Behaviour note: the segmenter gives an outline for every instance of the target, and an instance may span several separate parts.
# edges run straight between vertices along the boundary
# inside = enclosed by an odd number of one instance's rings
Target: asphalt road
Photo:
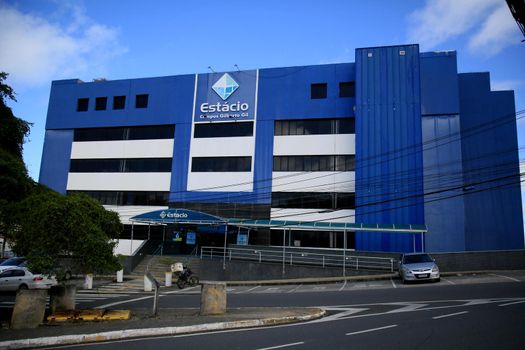
[[[506,274],[505,277],[491,276],[463,276],[436,284],[396,285],[399,281],[383,281],[369,288],[337,285],[301,286],[278,286],[242,287],[231,290],[228,295],[228,307],[273,306],[320,306],[328,310],[328,316],[316,321],[283,326],[166,337],[128,340],[109,343],[68,347],[75,349],[195,349],[320,349],[522,349],[525,342],[525,279],[520,276]],[[160,308],[198,307],[199,296],[190,289],[161,297]],[[151,299],[128,301],[145,296],[136,295],[110,299],[112,303],[128,300],[122,307],[147,307],[151,305]],[[107,299],[89,303],[107,304]]]

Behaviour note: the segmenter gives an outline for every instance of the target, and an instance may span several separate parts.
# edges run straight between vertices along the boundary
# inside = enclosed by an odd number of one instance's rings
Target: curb
[[[211,323],[189,326],[137,329],[130,329],[89,334],[82,334],[51,337],[46,337],[5,341],[0,342],[0,349],[25,349],[30,348],[63,345],[71,345],[127,339],[160,336],[165,336],[233,329],[247,328],[269,326],[313,320],[323,317],[327,311],[320,309],[312,309],[310,315],[275,317],[260,319]]]

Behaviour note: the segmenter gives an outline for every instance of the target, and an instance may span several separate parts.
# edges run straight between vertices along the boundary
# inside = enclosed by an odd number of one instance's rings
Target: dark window
[[[95,110],[106,110],[107,102],[107,97],[97,97],[96,99],[96,103]]]
[[[79,129],[75,129],[74,134],[74,141],[105,141],[128,140],[155,139],[173,139],[175,126],[173,125],[158,125],[156,126],[124,127],[99,128]]]
[[[205,123],[195,124],[194,138],[203,138],[226,137],[234,137],[253,136],[253,122],[236,122],[234,123]]]
[[[144,159],[72,159],[70,163],[70,172],[82,172],[86,173],[93,172],[171,172],[172,158],[146,158]]]
[[[148,107],[148,103],[149,95],[147,94],[139,94],[141,95],[136,95],[136,102],[135,107],[138,108],[146,108]]]
[[[12,277],[18,277],[25,276],[25,271],[23,270],[15,269],[17,270],[12,270]]]
[[[355,155],[310,155],[308,156],[274,156],[273,165],[273,171],[355,171]]]
[[[89,99],[90,98],[79,98],[77,101],[77,111],[88,111]]]
[[[169,192],[151,191],[153,192],[141,191],[68,191],[68,193],[76,193],[78,192],[83,193],[97,200],[102,204],[109,205],[168,205]]]
[[[247,156],[243,157],[192,157],[192,166],[191,171],[194,172],[247,172],[251,171],[251,157]]]
[[[113,99],[113,109],[116,110],[124,109],[125,107],[126,96],[114,96]]]
[[[311,99],[323,99],[327,98],[327,84],[325,83],[317,83],[315,84],[311,84]]]
[[[274,134],[275,136],[298,135],[307,135],[330,134],[342,134],[355,133],[355,127],[354,118],[342,118],[340,119],[310,119],[288,120],[281,120],[275,121],[275,127]]]
[[[337,119],[337,126],[336,133],[339,134],[355,134],[355,118],[345,118],[343,119]]]
[[[288,208],[321,209],[329,209],[333,210],[340,209],[355,209],[355,193],[326,193],[304,192],[272,192],[272,202],[271,206],[274,208]]]
[[[339,97],[354,97],[355,95],[355,82],[340,82],[339,85]]]

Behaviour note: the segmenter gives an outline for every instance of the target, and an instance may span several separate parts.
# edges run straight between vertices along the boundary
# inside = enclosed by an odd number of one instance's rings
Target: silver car
[[[20,289],[46,289],[58,284],[54,277],[50,277],[43,275],[31,273],[26,267],[6,266],[0,268],[0,291],[16,291]]]
[[[403,282],[425,280],[429,280],[437,282],[440,281],[440,271],[435,261],[429,254],[423,253],[402,254],[399,264],[399,275]]]

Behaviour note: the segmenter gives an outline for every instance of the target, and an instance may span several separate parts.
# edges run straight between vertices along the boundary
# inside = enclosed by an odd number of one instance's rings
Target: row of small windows
[[[102,204],[107,205],[135,205],[164,206],[168,205],[169,192],[155,191],[68,191],[68,193],[84,193],[97,200]]]
[[[142,108],[147,108],[148,106],[149,94],[139,94],[135,96],[135,108],[141,109]],[[125,109],[126,100],[126,96],[113,96],[112,110],[120,110]],[[98,111],[106,110],[108,106],[108,97],[95,97],[95,110]],[[80,112],[88,111],[89,107],[89,98],[77,98],[77,111]]]
[[[146,158],[142,159],[72,159],[70,163],[70,172],[74,173],[78,172],[82,173],[101,172],[131,172],[135,173],[140,172],[171,172],[172,164],[172,158]]]
[[[130,140],[161,139],[173,139],[175,127],[174,125],[157,125],[155,126],[120,127],[102,128],[97,128],[75,129],[74,132],[74,141],[107,141]]]
[[[330,209],[334,210],[339,209],[355,209],[355,193],[342,193],[326,192],[322,193],[306,192],[272,192],[272,199],[271,206],[274,208],[288,208],[311,209]]]
[[[194,133],[194,138],[203,138],[226,137],[236,137],[253,136],[253,122],[237,122],[233,123],[203,123],[195,124]]]
[[[330,134],[355,134],[355,118],[341,118],[339,119],[311,119],[289,120],[281,120],[275,121],[274,136],[298,135],[307,135]]]
[[[355,155],[308,155],[306,156],[274,156],[273,161],[273,171],[284,171],[282,172],[291,171],[355,171]]]
[[[327,94],[328,88],[327,83],[315,83],[311,85],[311,99],[327,99]],[[339,82],[339,98],[355,97],[355,82]]]
[[[251,172],[251,156],[239,156],[237,157],[193,157],[192,160],[191,171],[194,172]]]

